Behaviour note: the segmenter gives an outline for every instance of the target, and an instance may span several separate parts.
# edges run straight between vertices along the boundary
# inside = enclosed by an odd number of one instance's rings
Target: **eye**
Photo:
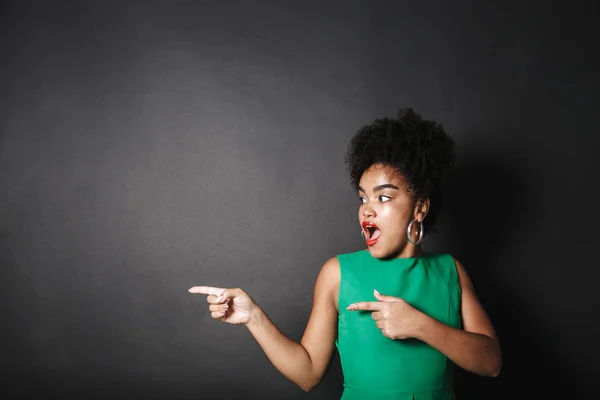
[[[379,199],[381,202],[386,202],[392,199],[391,198],[391,197],[385,195],[381,195],[380,194]]]
[[[366,201],[367,200],[363,197],[358,198],[360,199],[361,204],[364,204]]]

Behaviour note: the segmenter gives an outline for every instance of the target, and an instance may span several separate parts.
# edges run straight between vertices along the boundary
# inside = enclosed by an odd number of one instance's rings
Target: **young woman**
[[[244,324],[258,342],[274,366],[285,376],[307,391],[316,386],[324,376],[336,346],[339,352],[344,378],[343,400],[365,399],[398,400],[418,399],[427,400],[453,399],[453,364],[479,375],[495,377],[501,370],[501,354],[499,342],[492,324],[476,295],[471,281],[464,267],[451,255],[424,252],[420,243],[435,221],[440,205],[442,183],[454,164],[454,142],[439,124],[423,119],[412,109],[400,111],[395,117],[378,119],[360,129],[351,140],[346,157],[352,182],[360,200],[358,219],[367,249],[331,258],[323,265],[315,285],[312,312],[300,343],[293,341],[282,333],[244,290],[197,286],[188,290],[192,293],[206,294],[212,317],[231,324]]]

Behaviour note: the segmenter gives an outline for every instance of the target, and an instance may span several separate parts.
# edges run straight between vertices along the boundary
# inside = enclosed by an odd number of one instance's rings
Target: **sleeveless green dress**
[[[455,398],[453,383],[454,364],[441,353],[424,342],[415,339],[393,340],[384,336],[371,317],[371,311],[349,311],[345,308],[352,303],[366,301],[377,301],[372,293],[375,288],[382,294],[402,298],[417,309],[450,326],[461,328],[460,311],[461,291],[454,259],[451,255],[427,253],[419,257],[382,260],[372,257],[367,249],[337,256],[341,269],[337,347],[340,357],[344,380],[343,400],[450,400]]]

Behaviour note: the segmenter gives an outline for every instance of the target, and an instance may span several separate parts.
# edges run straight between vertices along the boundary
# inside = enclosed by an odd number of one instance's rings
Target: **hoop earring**
[[[364,231],[364,230],[361,229],[361,234],[363,241],[367,242],[366,241]]]
[[[424,230],[423,223],[418,221],[414,218],[409,224],[407,230],[408,241],[412,244],[416,245],[420,244],[423,238]],[[417,241],[415,242],[412,241],[411,236],[412,231],[412,227],[415,222],[419,222],[419,237]]]

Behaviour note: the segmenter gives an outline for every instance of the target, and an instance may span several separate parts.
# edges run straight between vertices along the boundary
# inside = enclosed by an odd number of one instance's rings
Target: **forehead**
[[[375,164],[366,169],[362,176],[359,185],[366,190],[371,190],[373,187],[384,184],[392,184],[400,188],[406,188],[407,184],[406,180],[400,172],[395,168],[387,165],[379,164]]]

